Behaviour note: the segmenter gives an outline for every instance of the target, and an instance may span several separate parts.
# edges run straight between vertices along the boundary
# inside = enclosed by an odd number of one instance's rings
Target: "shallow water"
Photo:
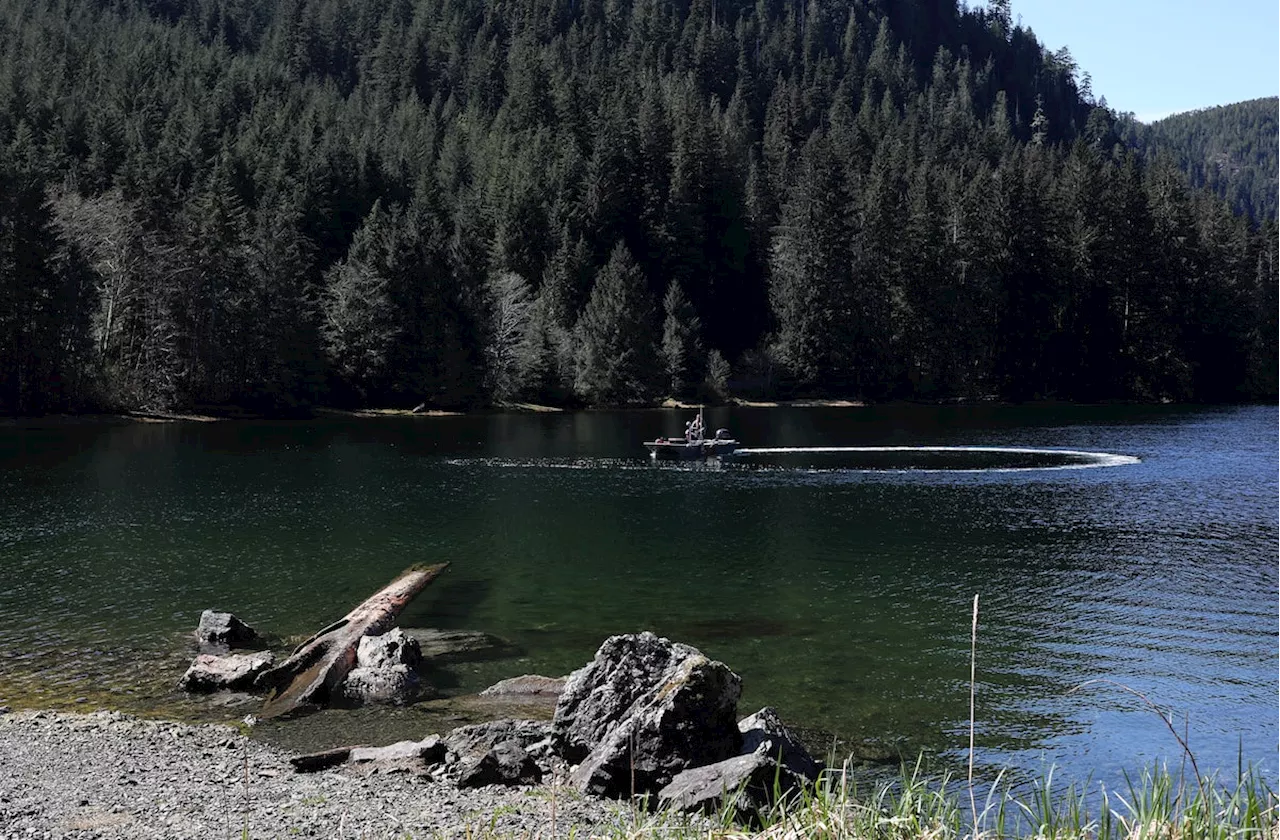
[[[1067,777],[1118,782],[1121,770],[1181,756],[1164,723],[1137,698],[1105,682],[1070,691],[1090,679],[1114,680],[1144,694],[1185,726],[1202,769],[1234,771],[1239,753],[1277,779],[1277,408],[931,408],[709,409],[707,426],[730,428],[752,451],[730,465],[650,465],[639,441],[681,431],[685,415],[661,411],[0,430],[0,703],[104,705],[207,718],[239,718],[245,711],[182,698],[171,686],[190,655],[181,642],[206,606],[226,608],[279,637],[313,633],[413,562],[452,561],[452,568],[405,611],[403,625],[474,628],[509,638],[521,654],[454,666],[433,676],[446,694],[465,694],[519,672],[565,673],[585,662],[608,634],[646,629],[698,646],[744,676],[743,713],[768,703],[809,729],[811,739],[873,754],[958,756],[967,745],[970,610],[975,592],[982,596],[978,648],[978,755],[984,765],[1034,773],[1051,762]],[[419,711],[332,713],[284,725],[277,736],[300,743],[415,735],[431,722]]]

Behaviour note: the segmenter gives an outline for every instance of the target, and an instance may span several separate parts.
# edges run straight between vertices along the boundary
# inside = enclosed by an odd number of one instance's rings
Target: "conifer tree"
[[[395,221],[393,216],[376,204],[354,238],[349,255],[325,273],[321,302],[322,320],[321,329],[327,356],[335,372],[346,386],[365,399],[385,386],[384,378],[394,343],[402,331],[392,297],[391,279],[386,272],[387,247]]]
[[[701,322],[677,281],[671,280],[663,301],[664,317],[661,351],[667,377],[667,385],[672,396],[679,397],[688,396],[703,377]]]
[[[624,404],[644,401],[653,395],[661,378],[662,370],[654,337],[656,333],[656,311],[644,277],[625,245],[619,242],[614,248],[607,263],[599,270],[589,300],[575,329],[576,391],[581,397],[594,404]]]
[[[801,388],[831,383],[847,374],[850,331],[854,315],[851,301],[853,261],[850,198],[844,188],[842,171],[831,155],[825,138],[816,132],[805,146],[797,165],[797,178],[781,210],[779,223],[773,234],[769,298],[779,327],[773,345],[778,358]]]

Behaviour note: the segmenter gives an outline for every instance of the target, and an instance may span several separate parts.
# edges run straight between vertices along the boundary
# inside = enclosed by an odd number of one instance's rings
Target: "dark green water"
[[[245,712],[183,699],[171,686],[190,656],[181,643],[205,607],[226,608],[279,637],[314,632],[413,562],[452,561],[452,568],[410,606],[401,624],[479,629],[510,639],[521,654],[451,667],[434,677],[446,694],[465,694],[520,672],[563,674],[584,663],[608,634],[648,629],[700,647],[744,676],[743,713],[770,703],[815,734],[866,750],[958,756],[967,743],[970,609],[980,592],[978,747],[984,764],[1034,771],[1051,762],[1069,777],[1107,779],[1153,760],[1179,761],[1179,749],[1158,717],[1120,690],[1103,685],[1068,694],[1073,686],[1095,677],[1122,681],[1185,721],[1202,768],[1235,769],[1238,751],[1277,779],[1277,409],[1043,408],[723,409],[706,417],[753,447],[986,446],[1063,449],[1133,456],[1140,461],[1083,469],[1084,456],[903,452],[756,455],[731,468],[651,466],[639,441],[682,430],[684,415],[663,411],[361,420],[0,429],[0,701],[16,705],[107,705],[208,718],[237,718]],[[286,724],[275,736],[298,743],[425,734],[421,710],[395,713],[335,713]]]

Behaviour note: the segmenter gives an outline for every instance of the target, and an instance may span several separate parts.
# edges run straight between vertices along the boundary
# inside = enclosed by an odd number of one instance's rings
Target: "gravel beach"
[[[587,837],[627,818],[625,805],[582,798],[566,788],[537,787],[460,790],[447,783],[401,773],[378,773],[344,768],[313,774],[295,774],[286,751],[252,740],[233,727],[146,720],[114,712],[83,714],[30,711],[0,715],[0,840],[15,838],[342,838],[565,837]]]

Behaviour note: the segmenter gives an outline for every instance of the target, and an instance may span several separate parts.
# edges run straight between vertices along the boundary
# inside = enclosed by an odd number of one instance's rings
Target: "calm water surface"
[[[985,765],[1115,782],[1123,769],[1181,757],[1164,724],[1137,699],[1106,683],[1070,691],[1089,679],[1115,680],[1143,693],[1185,726],[1201,766],[1234,771],[1239,754],[1277,779],[1277,408],[1029,408],[721,409],[706,418],[755,447],[986,446],[1063,449],[1134,456],[1139,462],[1084,469],[1044,469],[1075,457],[890,452],[755,455],[732,469],[649,465],[639,441],[681,431],[685,415],[663,411],[355,420],[0,429],[0,701],[19,706],[107,706],[225,720],[245,712],[182,698],[172,687],[190,655],[181,642],[206,606],[226,608],[280,637],[316,631],[413,562],[451,560],[452,568],[410,606],[401,624],[481,629],[513,641],[517,655],[456,666],[433,677],[447,694],[466,694],[519,672],[563,674],[586,662],[606,635],[648,629],[697,646],[744,676],[743,714],[770,703],[819,740],[870,753],[958,757],[967,744],[970,609],[979,593],[978,754]],[[426,734],[413,712],[337,713],[285,724],[276,734],[304,742]]]

